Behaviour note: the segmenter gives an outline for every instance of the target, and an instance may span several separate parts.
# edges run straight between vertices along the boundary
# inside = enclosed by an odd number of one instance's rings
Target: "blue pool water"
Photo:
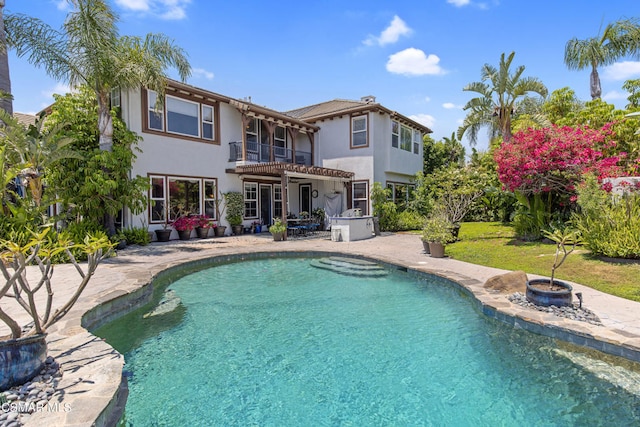
[[[183,311],[165,316],[126,318],[113,324],[102,334],[110,342],[126,335],[126,339],[114,345],[125,354],[130,390],[123,423],[135,426],[307,426],[381,426],[556,426],[640,425],[640,398],[626,388],[604,380],[560,354],[553,340],[511,328],[477,313],[471,301],[443,279],[424,277],[393,270],[384,278],[357,278],[309,267],[309,259],[285,258],[226,264],[191,274],[169,285],[182,299]]]

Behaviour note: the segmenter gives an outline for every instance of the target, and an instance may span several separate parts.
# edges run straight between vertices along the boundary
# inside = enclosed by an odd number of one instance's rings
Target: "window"
[[[396,121],[392,121],[392,147],[397,148],[398,148],[400,133],[400,126],[398,122]]]
[[[401,135],[400,148],[403,150],[411,152],[412,148],[412,130],[406,126],[402,126],[401,129]]]
[[[248,124],[246,130],[245,134],[246,132],[247,151],[254,153],[258,153],[258,139],[259,135],[258,119],[253,118]],[[254,158],[249,160],[255,160]]]
[[[174,178],[170,177],[168,180],[169,196],[169,219],[172,221],[181,216],[192,214],[200,214],[200,189],[201,179]]]
[[[258,183],[244,183],[244,203],[245,207],[244,212],[244,218],[258,218]]]
[[[282,199],[282,185],[280,184],[274,184],[274,217],[277,218],[281,218],[283,213],[282,206],[283,206]]]
[[[204,184],[204,214],[210,218],[217,219],[216,205],[217,203],[217,195],[216,180],[203,180]]]
[[[149,223],[162,223],[175,220],[179,216],[197,214],[204,214],[212,218],[216,217],[215,209],[217,192],[217,180],[209,178],[192,178],[150,175]]]
[[[121,107],[121,96],[120,89],[121,88],[117,87],[116,88],[112,88],[110,94],[111,108]]]
[[[422,142],[422,135],[420,131],[414,129],[413,134],[413,150],[414,154],[419,154],[419,149],[420,145]]]
[[[415,184],[400,183],[392,182],[388,182],[386,187],[390,189],[390,200],[394,202],[399,208],[404,209],[406,208],[408,202],[414,199],[415,195]]]
[[[150,223],[159,222],[164,222],[166,214],[165,203],[166,196],[165,189],[165,181],[164,177],[151,176],[150,179],[151,183],[150,196]]]
[[[368,182],[354,182],[352,185],[352,207],[361,209],[363,215],[368,215]]]
[[[276,126],[274,133],[274,146],[275,153],[274,151],[275,156],[281,158],[286,157],[286,133],[285,128],[281,126]]]
[[[202,105],[202,138],[212,140],[214,139],[213,133],[214,125],[214,120],[213,113],[214,115],[213,107],[206,105]]]
[[[352,117],[351,126],[352,126],[352,130],[351,147],[362,147],[367,146],[367,116],[361,116],[357,117]]]
[[[198,104],[170,96],[166,96],[167,126],[167,131],[169,132],[196,137],[200,137],[199,124],[199,111]]]
[[[195,97],[191,100],[169,95],[166,95],[164,105],[157,106],[158,95],[155,91],[147,90],[147,122],[143,129],[160,132],[165,132],[190,138],[196,138],[201,140],[212,141],[216,141],[216,130],[217,112],[214,105],[201,103]]]
[[[163,111],[161,107],[156,110],[157,93],[153,91],[147,91],[148,119],[148,127],[153,130],[164,131],[164,126]]]

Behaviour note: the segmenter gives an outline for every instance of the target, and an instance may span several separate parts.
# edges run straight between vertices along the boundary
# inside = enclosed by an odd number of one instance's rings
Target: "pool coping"
[[[24,425],[106,426],[115,424],[124,410],[128,389],[123,373],[124,357],[89,331],[148,303],[153,296],[154,286],[166,276],[184,268],[261,258],[337,255],[370,259],[417,274],[432,274],[451,281],[458,289],[471,296],[478,309],[485,315],[512,326],[635,361],[640,363],[640,335],[619,329],[566,319],[522,307],[508,301],[506,295],[486,290],[483,286],[487,278],[507,271],[478,266],[449,259],[439,260],[432,259],[421,253],[422,245],[417,238],[397,235],[405,256],[392,246],[386,250],[380,244],[370,245],[360,242],[273,242],[260,237],[247,244],[238,244],[241,238],[227,239],[231,246],[199,249],[182,253],[177,248],[197,245],[186,243],[155,244],[148,250],[174,248],[162,256],[154,257],[146,254],[128,257],[127,252],[98,268],[100,273],[95,279],[101,283],[96,292],[85,294],[67,317],[51,330],[48,338],[50,353],[63,365],[64,377],[53,397],[63,410],[35,412],[24,421]],[[135,268],[142,262],[144,268]]]

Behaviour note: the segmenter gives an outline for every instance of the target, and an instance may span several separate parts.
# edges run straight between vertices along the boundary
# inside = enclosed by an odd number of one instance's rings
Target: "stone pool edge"
[[[402,260],[381,254],[355,250],[352,246],[348,252],[333,248],[327,250],[278,247],[278,251],[260,250],[254,253],[255,247],[235,248],[231,252],[219,251],[203,251],[166,262],[149,263],[144,269],[126,269],[120,276],[116,275],[109,289],[82,300],[49,336],[50,352],[64,365],[64,381],[82,389],[85,378],[99,377],[101,382],[89,381],[80,394],[65,393],[53,395],[62,405],[66,403],[81,410],[53,413],[37,413],[29,417],[23,425],[62,425],[69,426],[92,425],[114,425],[123,412],[128,392],[126,380],[123,376],[124,358],[105,342],[87,331],[113,320],[151,301],[154,290],[153,281],[175,271],[199,265],[203,268],[220,263],[286,256],[327,256],[336,255],[370,259],[383,263],[392,268],[401,268],[413,273],[430,274],[449,280],[460,290],[473,298],[474,303],[482,313],[511,326],[622,357],[636,362],[640,362],[640,336],[602,326],[591,325],[524,308],[509,302],[505,295],[489,292],[483,288],[484,282],[460,273],[430,265],[419,265],[409,260]],[[87,351],[92,354],[89,363],[84,355]]]

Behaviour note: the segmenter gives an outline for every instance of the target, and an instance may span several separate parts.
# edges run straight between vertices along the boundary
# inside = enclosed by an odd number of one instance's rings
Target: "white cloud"
[[[640,78],[640,62],[636,61],[625,61],[621,62],[615,63],[609,66],[604,69],[604,79],[611,80],[619,81]]]
[[[430,102],[431,100],[431,98],[427,96],[427,97],[424,98],[425,102]]]
[[[414,48],[409,48],[396,53],[390,56],[386,66],[387,71],[397,74],[408,75],[438,75],[446,73],[439,65],[440,60],[438,56],[431,54],[427,56],[422,50]]]
[[[416,114],[418,115],[413,115],[409,116],[409,118],[428,127],[432,130],[435,123],[436,119],[432,116],[427,114]]]
[[[442,103],[442,107],[446,109],[462,109],[463,107],[464,106],[457,105],[453,103],[448,102],[443,104]]]
[[[447,0],[447,4],[451,4],[457,7],[462,7],[470,4],[470,0]]]
[[[403,20],[396,15],[392,20],[388,27],[384,30],[383,30],[379,36],[370,35],[363,43],[366,45],[371,46],[377,44],[380,46],[396,43],[401,36],[407,36],[411,34],[413,30],[407,26]]]
[[[135,11],[148,11],[150,8],[150,4],[149,4],[151,0],[115,0],[116,4],[124,9]]]
[[[65,11],[70,9],[70,5],[68,1],[69,0],[55,0],[54,3],[55,3],[58,10]]]
[[[53,87],[42,91],[41,94],[48,99],[46,100],[51,102],[49,102],[49,104],[53,102],[53,96],[54,94],[58,94],[63,95],[72,91],[70,87],[66,84],[58,83]]]
[[[164,20],[181,20],[187,18],[186,8],[191,2],[191,0],[115,0],[116,4],[122,8],[133,12],[137,12],[145,14],[150,14]]]
[[[629,95],[629,94],[625,92],[625,93],[620,92],[613,90],[615,91],[610,91],[604,94],[602,97],[603,100],[609,102],[609,101],[622,100],[626,100]]]
[[[199,78],[199,77],[203,77],[211,81],[214,77],[214,73],[201,68],[194,68],[192,71],[193,76]]]

